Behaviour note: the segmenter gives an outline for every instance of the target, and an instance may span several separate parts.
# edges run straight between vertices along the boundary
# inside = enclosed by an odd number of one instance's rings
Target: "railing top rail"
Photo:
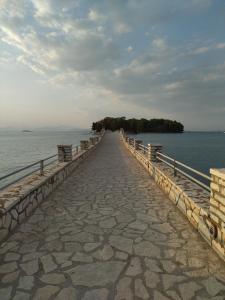
[[[210,187],[205,184],[192,176],[191,175],[176,167],[176,170],[183,175],[188,178],[192,181],[194,182],[203,188],[208,191],[210,191]],[[158,159],[163,162],[172,168],[175,167],[172,164],[161,158]]]
[[[0,181],[9,177],[15,175],[19,173],[36,165],[40,164],[41,161],[46,161],[57,156],[57,154],[53,155],[43,159],[41,159],[33,163],[23,167],[19,169],[5,175],[1,177],[0,176]]]
[[[161,156],[167,159],[176,163],[176,164],[181,166],[189,170],[194,173],[199,175],[208,180],[211,180],[211,178],[207,175],[187,165],[170,157],[170,156],[164,154],[160,152],[157,152],[157,156]]]
[[[7,179],[7,178],[15,175],[26,170],[35,166],[39,164],[40,165],[39,168],[36,168],[34,169],[30,172],[24,175],[20,175],[23,176],[16,179],[2,187],[2,185],[0,188],[1,190],[6,187],[34,173],[39,170],[40,170],[40,174],[42,175],[44,166],[46,167],[47,166],[55,162],[58,159],[55,159],[44,165],[45,160],[46,161],[50,159],[54,158],[58,156],[58,154],[55,154],[48,157],[44,158],[20,168],[9,173],[0,177],[0,181]],[[70,146],[72,149],[72,155],[77,154],[78,151],[79,153],[80,147],[81,146],[74,144],[70,144],[66,145],[65,144],[57,146]],[[97,135],[92,138],[100,138]],[[101,136],[103,135],[102,133]]]
[[[139,144],[139,147],[144,149],[148,149],[148,147],[142,144]]]
[[[156,150],[156,155],[158,159],[166,164],[170,167],[174,169],[174,175],[176,171],[185,176],[197,184],[205,189],[205,190],[210,191],[210,187],[208,186],[203,182],[202,182],[196,178],[187,173],[183,170],[177,167],[177,165],[182,167],[187,170],[191,171],[191,172],[200,176],[207,180],[211,181],[211,180],[210,176],[207,175],[183,163],[163,153],[158,150],[157,152]],[[162,146],[160,145],[152,144],[148,144],[148,146],[142,145],[144,144],[139,144],[138,147],[142,150],[147,151],[149,146],[151,145],[158,146]],[[127,137],[124,133],[125,138]],[[166,161],[169,160],[170,162]]]

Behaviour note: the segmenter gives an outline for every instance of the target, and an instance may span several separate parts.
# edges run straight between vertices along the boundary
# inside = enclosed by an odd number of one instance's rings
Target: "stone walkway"
[[[127,151],[119,141],[119,137],[116,133],[106,135],[101,144],[79,167],[35,212],[28,220],[18,228],[0,248],[0,274],[1,278],[0,291],[0,299],[25,300],[29,299],[42,300],[50,299],[63,300],[96,300],[153,299],[157,300],[176,299],[225,299],[225,265],[194,230],[185,218],[158,188],[145,171]]]

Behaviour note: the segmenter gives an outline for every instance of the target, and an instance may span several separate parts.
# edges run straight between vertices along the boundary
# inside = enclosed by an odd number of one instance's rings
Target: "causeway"
[[[112,300],[153,299],[158,300],[179,299],[210,299],[221,300],[225,299],[225,264],[206,243],[172,202],[164,194],[145,170],[124,146],[118,133],[106,133],[100,144],[94,150],[62,184],[35,210],[33,214],[20,225],[16,229],[0,247],[0,300],[26,300],[30,299],[41,300],[53,299],[58,300]]]

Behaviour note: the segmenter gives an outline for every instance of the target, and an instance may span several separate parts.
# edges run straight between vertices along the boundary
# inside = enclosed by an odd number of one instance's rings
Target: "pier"
[[[0,193],[1,215],[0,280],[0,299],[70,300],[74,299],[89,300],[113,300],[152,299],[156,300],[183,299],[213,299],[222,300],[225,296],[225,273],[223,237],[223,214],[218,203],[223,200],[223,179],[220,171],[212,170],[211,193],[186,179],[160,160],[161,146],[151,145],[144,149],[140,142],[130,139],[123,133],[108,133],[87,143],[81,143],[81,149],[73,154],[70,146],[60,145],[58,149],[59,163],[25,179],[4,191]]]

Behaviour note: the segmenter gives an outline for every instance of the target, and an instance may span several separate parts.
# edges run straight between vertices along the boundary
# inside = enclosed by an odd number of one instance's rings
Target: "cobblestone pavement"
[[[194,230],[185,218],[158,188],[145,171],[120,143],[118,134],[107,134],[99,147],[79,167],[35,212],[28,220],[18,228],[0,248],[0,274],[1,278],[0,299],[25,300],[29,299],[42,300],[50,299],[63,300],[71,300],[80,299],[84,300],[125,299],[154,299],[158,300],[175,299],[225,299],[225,265]]]

